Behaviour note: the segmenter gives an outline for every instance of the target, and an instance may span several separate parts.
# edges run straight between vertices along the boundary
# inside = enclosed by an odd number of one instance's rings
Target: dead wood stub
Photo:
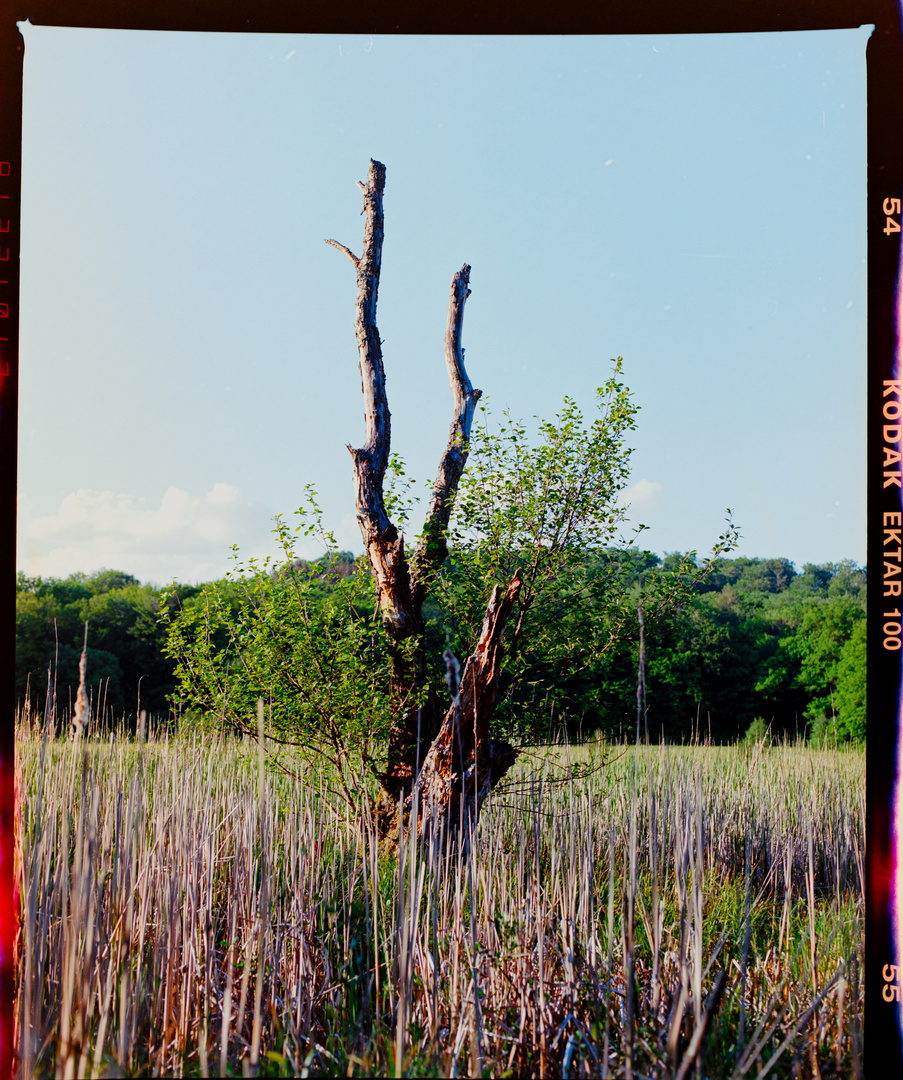
[[[419,807],[418,833],[432,820],[444,821],[453,827],[461,817],[463,799],[468,812],[476,816],[484,799],[516,760],[516,752],[508,743],[490,738],[490,723],[497,699],[505,627],[522,585],[519,572],[504,591],[500,585],[495,587],[486,612],[479,641],[465,664],[457,696],[445,714],[442,725],[426,756],[416,784]],[[406,801],[406,809],[410,812],[414,797],[414,791]]]

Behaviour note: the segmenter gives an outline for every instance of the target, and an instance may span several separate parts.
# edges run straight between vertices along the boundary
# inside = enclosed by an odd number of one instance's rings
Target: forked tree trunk
[[[361,448],[352,450],[357,518],[375,580],[379,609],[396,649],[393,664],[393,690],[397,717],[390,734],[386,772],[380,778],[384,796],[378,815],[382,832],[390,832],[400,801],[409,796],[425,757],[430,767],[418,786],[420,806],[452,808],[455,799],[433,798],[433,787],[448,786],[456,763],[437,747],[459,743],[465,767],[469,745],[480,778],[491,786],[514,761],[514,751],[500,748],[495,766],[487,765],[492,757],[489,721],[495,703],[503,628],[520,589],[519,578],[510,584],[502,599],[497,589],[490,601],[479,645],[466,663],[457,702],[446,713],[436,742],[439,712],[435,702],[418,703],[428,683],[422,610],[430,581],[447,558],[446,532],[458,485],[464,470],[473,415],[482,391],[473,388],[465,369],[461,338],[465,303],[469,295],[470,266],[465,264],[452,278],[444,354],[454,401],[451,428],[432,493],[421,541],[409,560],[402,536],[386,514],[382,487],[389,459],[391,426],[376,313],[383,237],[383,198],[386,166],[371,159],[367,183],[357,182],[364,199],[365,224],[363,252],[359,258],[336,240],[326,240],[349,258],[357,274],[356,332],[365,409],[366,441]],[[474,729],[460,741],[456,730]],[[413,639],[414,650],[403,647]]]

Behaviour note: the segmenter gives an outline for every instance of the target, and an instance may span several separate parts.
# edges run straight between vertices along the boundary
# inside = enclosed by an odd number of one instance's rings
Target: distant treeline
[[[805,566],[800,573],[787,559],[719,559],[711,573],[695,587],[692,603],[680,611],[645,627],[647,725],[650,738],[689,739],[696,735],[722,742],[735,740],[750,730],[860,741],[866,732],[866,570],[851,561]],[[103,570],[92,575],[74,574],[64,579],[17,577],[16,691],[21,706],[28,699],[32,711],[44,708],[49,673],[54,676],[58,712],[67,712],[75,696],[86,620],[89,624],[87,678],[94,712],[133,725],[139,708],[158,714],[171,712],[174,687],[173,662],[162,653],[169,619],[182,607],[203,602],[203,585],[169,588],[168,611],[162,611],[160,590],[120,571]],[[614,649],[579,667],[553,669],[539,667],[530,675],[530,713],[547,713],[549,735],[567,727],[572,738],[600,730],[612,735],[636,730],[638,636],[635,632]],[[353,555],[344,552],[324,562],[297,563],[327,590],[336,573],[352,572]],[[644,575],[676,569],[681,557],[646,555],[638,560],[630,588],[639,592]],[[561,634],[580,635],[594,614],[577,603]],[[428,633],[454,640],[439,608],[427,609]],[[239,583],[223,583],[219,592],[240,605],[245,594]]]
[[[849,560],[817,565],[807,563],[799,573],[787,559],[736,558],[718,561],[714,571],[697,587],[694,603],[648,636],[646,646],[647,698],[650,737],[663,729],[670,739],[688,738],[694,732],[726,742],[748,731],[758,718],[775,737],[803,735],[817,740],[862,741],[866,733],[866,569]],[[636,655],[625,649],[602,666],[600,674],[612,701],[621,701],[625,719],[636,716]],[[677,557],[667,556],[662,565],[665,570]]]
[[[160,651],[167,632],[160,620],[160,591],[152,585],[143,585],[133,576],[116,570],[102,570],[89,576],[78,572],[64,579],[17,576],[16,653],[16,694],[21,707],[27,700],[32,710],[44,710],[49,678],[54,678],[58,712],[68,712],[75,699],[79,679],[78,667],[88,621],[87,682],[94,716],[104,709],[118,719],[125,713],[134,715],[139,707],[156,713],[169,711],[168,697],[174,689],[173,665]],[[198,588],[187,586],[181,590],[186,597],[197,594]]]

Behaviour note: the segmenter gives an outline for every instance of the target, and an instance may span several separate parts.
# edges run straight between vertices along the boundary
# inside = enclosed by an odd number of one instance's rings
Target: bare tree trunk
[[[359,258],[336,240],[325,241],[343,252],[355,267],[357,278],[356,332],[365,409],[366,442],[359,450],[349,447],[354,464],[357,519],[374,576],[379,608],[396,648],[393,666],[393,690],[397,706],[397,719],[391,730],[386,771],[380,778],[385,795],[379,816],[387,832],[401,797],[409,794],[437,728],[438,712],[435,703],[424,699],[427,678],[422,607],[432,578],[447,558],[446,532],[458,486],[466,464],[473,415],[482,391],[473,388],[465,369],[461,338],[465,303],[469,295],[470,266],[465,264],[452,278],[444,351],[453,399],[453,415],[449,436],[433,489],[421,541],[409,561],[403,538],[384,510],[383,483],[389,459],[391,428],[376,310],[384,228],[383,201],[385,166],[371,159],[367,183],[357,182],[364,196],[365,227],[363,253]],[[474,683],[469,702],[487,733],[497,682],[501,635],[520,586],[519,579],[500,602],[494,592],[486,617],[494,612],[488,639],[486,624],[476,653],[466,662],[464,678]],[[488,733],[473,743],[488,753]],[[402,647],[415,638],[415,649]],[[447,713],[441,731],[450,725]],[[486,668],[490,653],[496,659]]]
[[[393,664],[393,689],[399,716],[391,732],[387,769],[380,782],[392,801],[413,782],[417,766],[418,706],[415,697],[425,681],[424,657],[419,649],[412,658],[401,646],[406,639],[423,636],[423,621],[419,610],[414,607],[403,537],[388,517],[384,504],[383,484],[390,451],[391,426],[376,313],[384,228],[383,199],[386,166],[371,159],[367,184],[357,182],[364,196],[365,225],[363,254],[358,259],[348,248],[334,240],[325,241],[345,253],[356,269],[357,296],[355,325],[365,409],[366,443],[359,449],[348,448],[353,458],[357,520],[375,579],[378,605],[396,648]]]

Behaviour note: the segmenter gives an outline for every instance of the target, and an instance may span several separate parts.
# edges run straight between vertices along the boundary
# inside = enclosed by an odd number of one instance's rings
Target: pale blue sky
[[[652,551],[709,550],[730,505],[743,534],[740,553],[818,562],[865,557],[866,188],[865,53],[869,29],[748,35],[494,38],[183,34],[26,26],[22,247],[19,567],[46,576],[113,566],[152,581],[205,579],[225,571],[232,542],[248,554],[272,551],[271,517],[292,512],[311,482],[341,545],[359,551],[347,444],[363,441],[362,407],[353,324],[354,273],[344,256],[322,243],[329,236],[359,251],[363,225],[359,190],[371,155],[387,164],[386,231],[379,311],[395,446],[416,476],[431,480],[448,432],[450,401],[442,347],[450,278],[465,261],[474,267],[464,331],[469,374],[496,412],[549,416],[567,393],[588,408],[618,354],[641,411],[633,439],[633,505]]]

